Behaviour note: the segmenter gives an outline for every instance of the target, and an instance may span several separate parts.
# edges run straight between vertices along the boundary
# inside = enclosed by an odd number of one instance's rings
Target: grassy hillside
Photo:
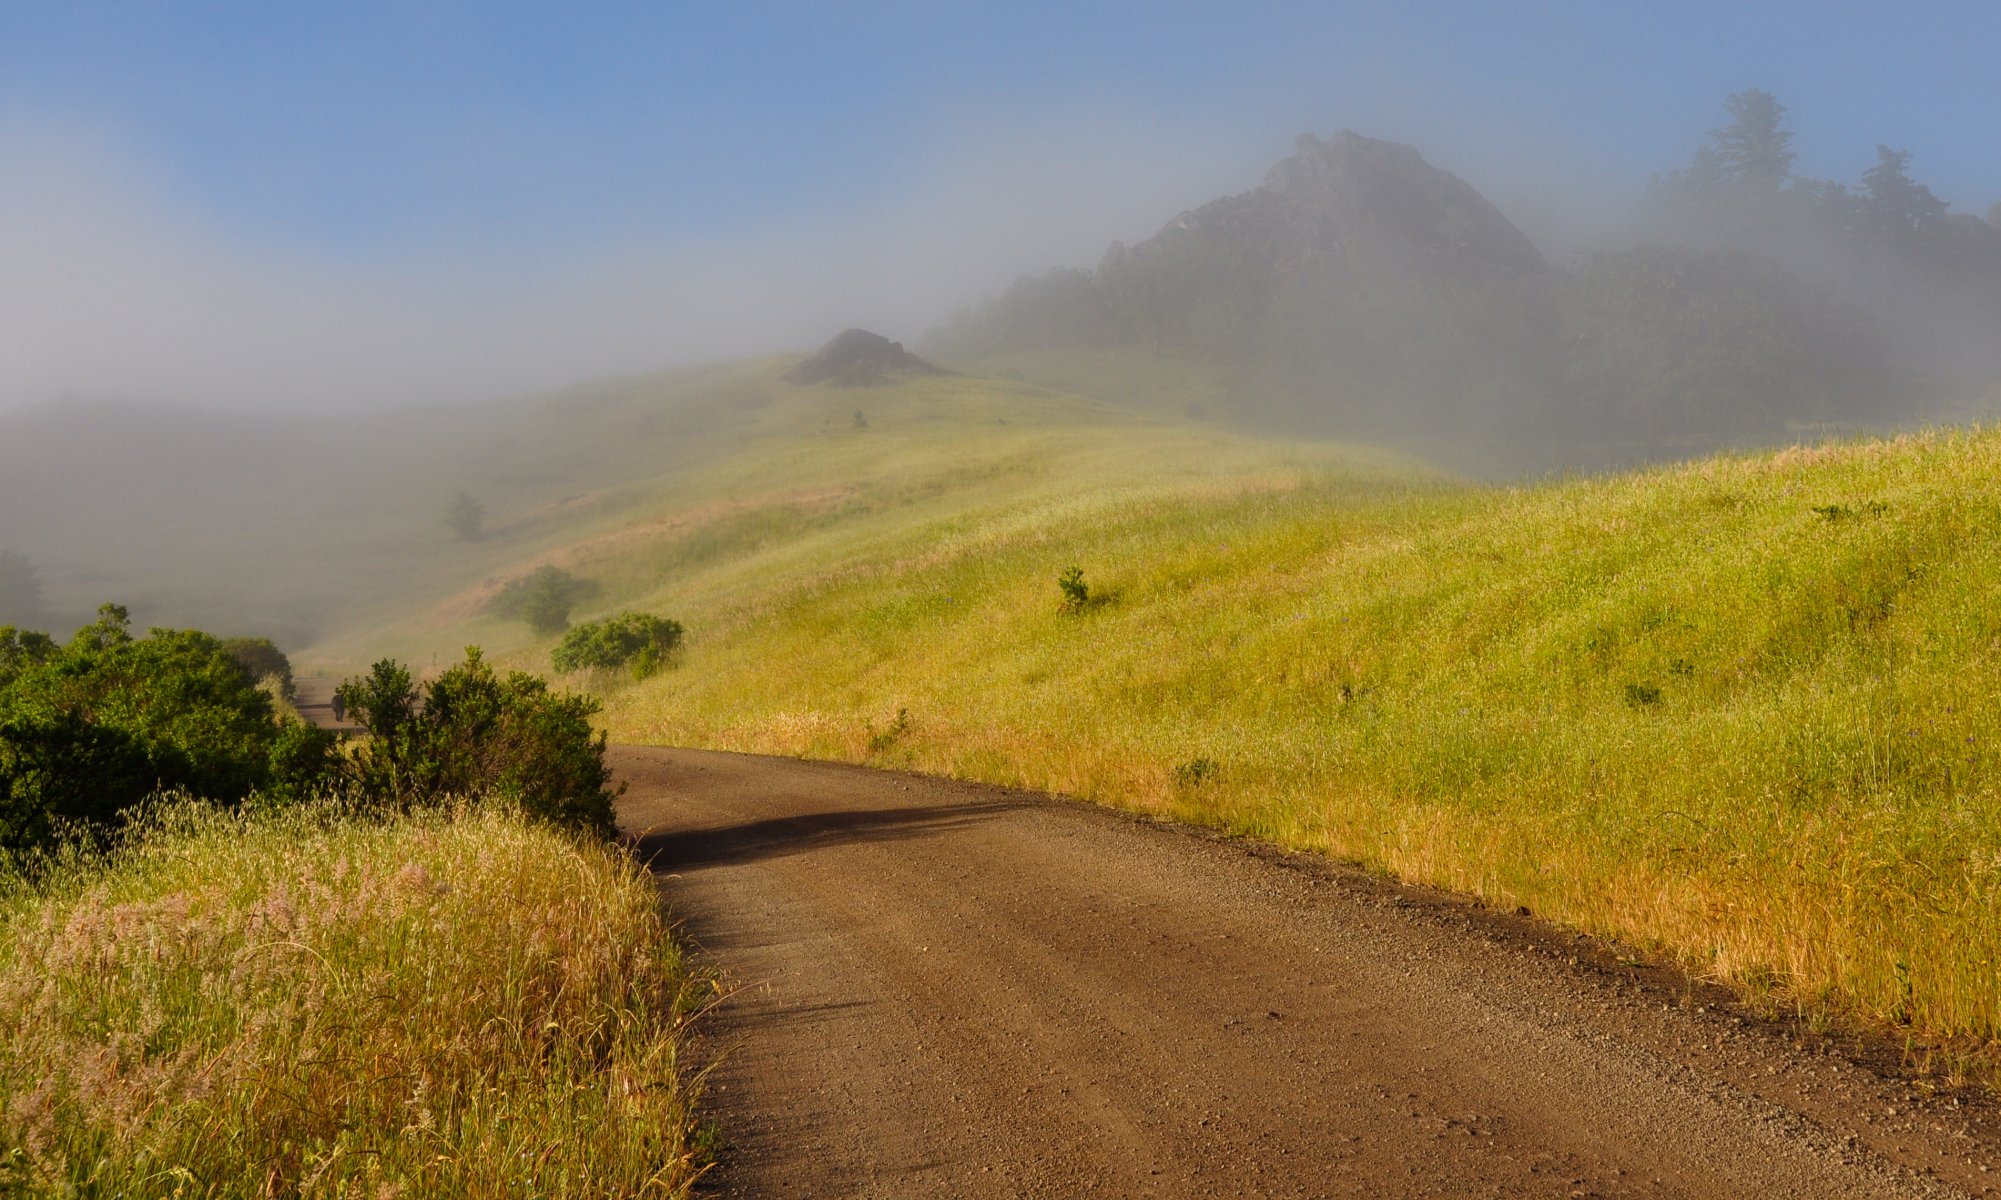
[[[293,648],[347,622],[378,622],[406,596],[447,587],[534,542],[540,528],[622,508],[630,487],[726,450],[768,402],[769,365],[753,362],[593,383],[553,395],[478,405],[279,416],[70,401],[0,415],[0,548],[23,555],[41,580],[52,628],[71,628],[109,599],[130,605],[139,625],[169,624],[272,637]],[[484,506],[484,538],[460,542],[445,526],[446,502],[462,489]]]
[[[1710,460],[1622,476],[1507,489],[1457,486],[1402,460],[1347,448],[1258,441],[1006,383],[948,377],[879,389],[779,389],[732,452],[657,482],[636,514],[558,527],[494,577],[552,560],[608,585],[599,608],[642,607],[687,621],[691,637],[677,668],[640,684],[600,677],[613,737],[877,762],[1060,791],[1317,848],[1656,947],[1778,1005],[1908,1026],[1959,1068],[1989,1053],[2001,1024],[2001,752],[2001,433],[1947,432]],[[482,588],[472,586],[402,626],[411,656],[477,639],[540,666],[549,644],[473,614]],[[1055,580],[1080,565],[1094,599],[1067,611]]]
[[[710,626],[718,613],[760,603],[770,583],[852,566],[882,549],[969,521],[1039,521],[1046,505],[1088,504],[1197,487],[1287,486],[1305,475],[1340,470],[1351,488],[1441,486],[1430,471],[1395,455],[1349,447],[1290,444],[1240,437],[1188,422],[1095,403],[1023,382],[950,376],[920,377],[883,387],[833,388],[787,386],[773,367],[750,376],[738,428],[695,463],[664,462],[657,476],[578,501],[543,507],[506,534],[453,550],[457,587],[426,586],[439,572],[389,585],[401,607],[382,606],[303,652],[307,667],[346,671],[385,651],[421,662],[449,658],[468,641],[536,657],[547,650],[521,623],[489,616],[482,608],[504,582],[551,563],[602,585],[603,593],[574,616],[656,603],[696,604]]]
[[[364,824],[299,810],[277,817],[235,818],[190,808],[159,821],[145,840],[103,870],[86,862],[32,887],[0,880],[0,1192],[10,1196],[591,1196],[686,1195],[697,1172],[689,1105],[675,1057],[687,983],[649,878],[621,852],[492,811]]]

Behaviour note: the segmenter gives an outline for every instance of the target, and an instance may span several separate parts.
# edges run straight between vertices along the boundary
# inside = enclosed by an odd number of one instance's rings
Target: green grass
[[[866,761],[1058,791],[1317,849],[1645,945],[1774,1008],[1902,1030],[1950,1075],[1994,1064],[2001,1024],[2001,621],[2001,433],[1945,432],[1712,459],[1631,474],[1512,488],[1459,486],[1397,458],[1347,448],[1260,441],[1008,383],[948,378],[883,389],[777,390],[756,431],[701,467],[661,480],[646,516],[568,536],[552,528],[547,556],[608,584],[604,609],[641,607],[688,623],[679,666],[642,684],[604,683],[613,737]],[[422,630],[436,645],[491,636],[520,662],[542,666],[548,647],[519,632],[449,618]],[[1079,564],[1096,603],[1069,611],[1056,579]]]
[[[698,1170],[688,1097],[675,1055],[690,985],[663,925],[655,886],[629,857],[493,811],[361,823],[319,809],[243,819],[187,807],[160,816],[143,840],[108,863],[75,862],[40,884],[0,887],[0,1194],[187,1197],[448,1195],[473,1197],[686,1195]]]

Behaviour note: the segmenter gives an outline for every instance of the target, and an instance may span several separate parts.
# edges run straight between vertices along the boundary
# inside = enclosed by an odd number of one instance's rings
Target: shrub
[[[198,631],[155,629],[142,639],[131,636],[126,609],[106,604],[97,622],[83,628],[62,648],[35,634],[0,637],[0,849],[23,850],[46,846],[71,825],[101,833],[142,800],[161,790],[182,790],[231,805],[256,792],[289,800],[324,781],[333,764],[334,735],[275,717],[271,700],[221,641]]]
[[[223,640],[223,649],[247,670],[253,679],[274,681],[279,695],[288,702],[297,702],[296,686],[292,667],[287,656],[268,638],[237,637]]]
[[[1628,704],[1637,707],[1645,707],[1659,704],[1662,699],[1662,689],[1656,685],[1630,682],[1625,684],[1625,696]]]
[[[569,630],[552,652],[551,663],[556,671],[565,673],[588,669],[610,670],[631,664],[636,678],[643,679],[657,670],[680,644],[685,629],[678,621],[629,610],[597,621],[584,623]]]
[[[537,634],[548,635],[560,632],[568,627],[568,616],[575,604],[596,595],[602,589],[593,581],[579,579],[563,569],[545,564],[524,576],[508,581],[487,605],[488,611],[502,617],[523,619]]]
[[[1174,770],[1174,778],[1178,784],[1191,787],[1199,786],[1210,781],[1216,777],[1220,769],[1216,761],[1207,757],[1198,757],[1178,765]]]
[[[894,718],[886,728],[879,730],[875,728],[873,721],[868,722],[868,749],[871,754],[880,753],[892,747],[909,732],[911,725],[910,713],[906,707],[899,707]]]
[[[4,690],[21,672],[48,659],[57,651],[57,644],[48,634],[20,629],[13,626],[0,626],[0,690]]]
[[[452,798],[500,798],[516,804],[531,815],[609,836],[613,828],[613,792],[604,758],[606,739],[590,723],[599,706],[587,697],[551,694],[545,681],[521,671],[497,676],[476,647],[467,649],[466,659],[420,689],[404,666],[390,659],[377,662],[367,676],[344,682],[337,691],[351,716],[370,734],[349,765],[359,791],[370,800],[403,810]]]
[[[1072,565],[1058,577],[1058,585],[1063,597],[1063,604],[1066,610],[1076,612],[1083,610],[1090,602],[1090,592],[1081,567]]]

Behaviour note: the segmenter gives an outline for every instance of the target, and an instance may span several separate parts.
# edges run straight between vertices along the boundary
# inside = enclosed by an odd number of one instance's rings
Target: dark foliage
[[[1065,270],[1022,280],[1002,296],[961,312],[929,341],[938,353],[966,360],[1026,351],[1115,349],[1198,366],[1220,381],[1228,408],[1210,410],[1248,424],[1404,444],[1449,460],[1599,464],[1793,436],[1832,421],[1850,427],[1941,415],[1947,399],[1990,386],[2001,365],[2001,217],[1956,214],[1913,175],[1910,153],[1882,144],[1850,183],[1799,177],[1784,105],[1756,88],[1727,97],[1723,123],[1685,166],[1658,180],[1629,240],[1556,268],[1474,190],[1404,148],[1344,133],[1325,143],[1309,137],[1254,190],[1189,211],[1137,247],[1114,245],[1095,270]]]
[[[274,680],[280,695],[288,701],[297,701],[296,686],[292,667],[287,656],[268,638],[226,638],[222,644],[225,651],[245,668],[255,680]]]
[[[636,677],[642,679],[659,669],[679,646],[685,632],[679,621],[629,610],[597,621],[585,623],[569,630],[552,652],[552,666],[560,673],[590,669],[611,670],[631,665]]]
[[[476,648],[468,648],[466,659],[421,688],[406,668],[390,659],[376,663],[368,675],[344,682],[338,691],[353,719],[362,724],[370,736],[352,757],[350,770],[362,795],[401,808],[453,799],[501,798],[520,805],[525,812],[566,825],[609,834],[613,827],[613,791],[604,758],[605,738],[590,723],[599,706],[585,697],[551,694],[545,681],[523,672],[496,675]]]
[[[1082,611],[1090,602],[1092,596],[1081,567],[1073,565],[1060,574],[1058,578],[1058,586],[1062,596],[1062,604],[1066,611],[1075,612]]]
[[[1722,252],[1655,247],[1587,255],[1565,285],[1566,371],[1574,430],[1597,437],[1692,448],[1708,440],[1782,437],[1789,422],[1854,420],[1880,408],[1891,383],[1883,337],[1858,310],[1807,284],[1768,260]]]
[[[0,630],[0,847],[17,850],[46,845],[70,826],[101,831],[116,824],[128,809],[161,790],[181,789],[220,803],[237,803],[255,791],[279,800],[298,795],[322,781],[333,765],[333,735],[292,721],[275,720],[270,698],[220,640],[196,631],[156,629],[143,638],[132,637],[125,609],[107,604],[96,621],[59,648],[47,637]]]
[[[602,590],[596,582],[577,578],[566,571],[552,565],[544,565],[524,576],[508,581],[487,605],[487,610],[499,616],[524,620],[538,634],[547,635],[559,633],[568,627],[570,613],[575,605],[598,594]]]

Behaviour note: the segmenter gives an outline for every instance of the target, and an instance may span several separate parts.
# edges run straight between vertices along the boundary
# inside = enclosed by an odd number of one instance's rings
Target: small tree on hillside
[[[552,667],[564,673],[590,669],[613,670],[630,664],[637,679],[644,679],[659,669],[681,642],[684,630],[680,622],[640,612],[628,611],[598,621],[588,622],[570,630],[552,652]]]
[[[484,508],[479,501],[465,490],[455,492],[447,504],[444,513],[444,523],[458,540],[469,542],[479,540],[483,535]]]
[[[576,604],[597,594],[602,589],[593,581],[580,579],[553,565],[543,565],[526,575],[507,582],[488,604],[488,610],[499,616],[524,620],[537,633],[545,636],[561,632],[568,627],[569,613]]]

